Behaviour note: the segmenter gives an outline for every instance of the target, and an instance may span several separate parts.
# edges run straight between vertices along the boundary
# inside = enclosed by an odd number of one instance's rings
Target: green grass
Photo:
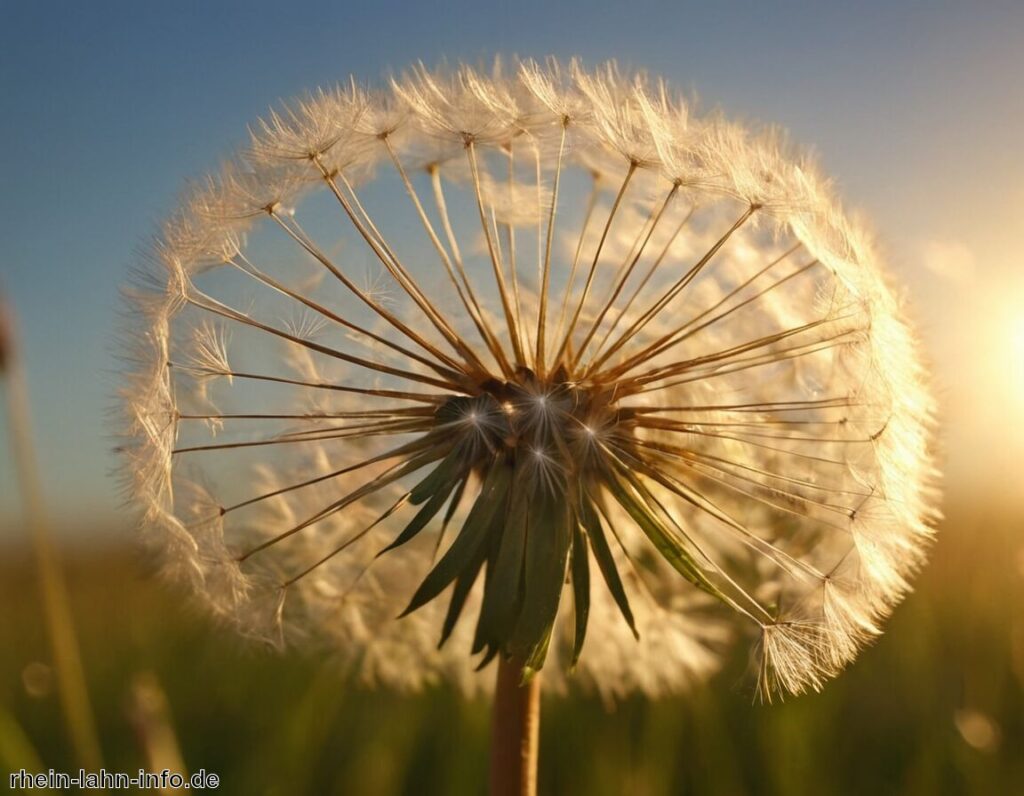
[[[1020,513],[954,508],[915,593],[896,612],[885,635],[822,693],[772,706],[753,705],[742,652],[707,686],[687,697],[653,702],[634,697],[611,708],[585,696],[544,699],[542,726],[540,786],[543,794],[939,794],[1007,794],[1018,792],[1024,779],[1024,527]],[[278,656],[250,649],[183,606],[181,597],[150,577],[131,550],[116,548],[66,553],[69,587],[108,770],[136,771],[144,762],[126,714],[130,684],[140,672],[153,672],[166,691],[187,767],[219,773],[225,794],[478,794],[486,781],[488,706],[483,700],[463,700],[442,687],[411,697],[359,689],[322,662],[303,655]],[[30,557],[15,547],[7,548],[0,564],[0,770],[5,788],[11,767],[77,769],[67,744],[55,693],[29,694],[22,679],[26,665],[49,659]],[[979,711],[995,728],[995,740],[980,750],[967,742],[955,719],[964,710]]]

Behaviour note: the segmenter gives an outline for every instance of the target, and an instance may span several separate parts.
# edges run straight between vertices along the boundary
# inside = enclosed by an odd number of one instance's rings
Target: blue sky
[[[1024,271],[1015,250],[1024,208],[1024,173],[1019,146],[1023,115],[1024,5],[983,3],[813,4],[526,2],[426,4],[250,3],[6,3],[0,9],[0,282],[20,318],[46,490],[54,515],[68,529],[99,520],[115,528],[126,523],[109,470],[115,465],[105,418],[117,382],[112,347],[120,286],[138,248],[172,204],[185,179],[215,166],[243,137],[246,125],[277,100],[349,75],[372,79],[415,60],[474,60],[494,54],[580,56],[592,63],[609,58],[648,68],[736,115],[781,123],[818,152],[846,198],[872,216],[898,279],[906,285],[936,367],[948,425],[950,469],[979,484],[1024,454],[1024,383],[1017,354],[1024,358]],[[19,510],[4,431],[0,433],[0,522],[9,525]]]

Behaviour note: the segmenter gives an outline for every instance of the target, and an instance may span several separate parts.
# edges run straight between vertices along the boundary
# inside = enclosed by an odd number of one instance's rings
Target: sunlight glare
[[[1007,379],[1012,401],[1024,411],[1024,303],[1014,308],[1013,313],[1009,320],[1009,357]]]

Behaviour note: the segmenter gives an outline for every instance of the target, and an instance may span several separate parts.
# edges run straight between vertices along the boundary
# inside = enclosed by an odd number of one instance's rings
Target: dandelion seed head
[[[777,130],[749,128],[697,107],[655,77],[552,61],[413,69],[381,89],[352,81],[279,107],[251,126],[247,145],[219,171],[193,185],[145,253],[136,284],[126,290],[121,450],[126,489],[139,505],[143,530],[173,575],[188,583],[217,616],[274,645],[317,644],[332,651],[365,682],[408,690],[448,680],[471,692],[488,688],[479,670],[496,656],[514,656],[558,691],[579,683],[612,700],[634,691],[657,695],[681,691],[713,673],[731,642],[753,641],[755,690],[764,698],[819,689],[876,636],[922,565],[938,517],[932,398],[902,297],[891,287],[865,222],[843,210],[819,169]]]

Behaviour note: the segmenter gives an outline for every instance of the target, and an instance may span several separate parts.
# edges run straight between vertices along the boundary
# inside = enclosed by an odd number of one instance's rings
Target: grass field
[[[539,790],[545,794],[1006,794],[1021,793],[1024,774],[1024,514],[964,504],[950,507],[930,564],[912,596],[897,610],[883,637],[822,693],[771,706],[754,705],[739,654],[712,682],[689,697],[651,703],[637,697],[612,707],[582,695],[544,699]],[[174,730],[187,768],[219,773],[224,794],[477,794],[486,782],[488,707],[484,700],[465,701],[443,688],[408,697],[360,689],[323,662],[298,655],[279,656],[248,648],[183,606],[183,598],[152,578],[130,545],[89,547],[86,542],[64,554],[73,606],[108,770],[136,771],[147,762],[130,718],[138,683],[156,681],[167,695]],[[11,768],[78,770],[63,731],[59,703],[48,676],[48,654],[31,559],[15,543],[4,548],[0,572],[0,762],[5,788]]]

